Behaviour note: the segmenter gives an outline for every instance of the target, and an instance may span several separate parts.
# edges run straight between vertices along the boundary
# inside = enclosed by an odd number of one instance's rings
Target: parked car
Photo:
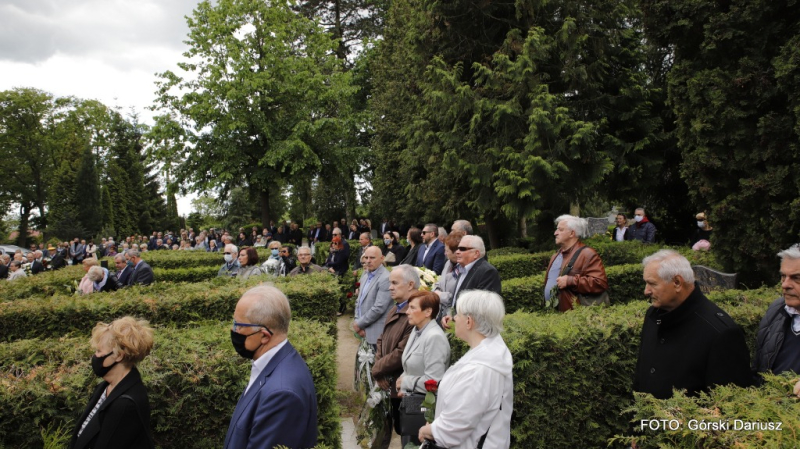
[[[12,256],[13,258],[13,254],[18,250],[21,250],[24,256],[25,255],[31,251],[28,249],[24,248],[14,245],[0,245],[0,254],[8,254]]]

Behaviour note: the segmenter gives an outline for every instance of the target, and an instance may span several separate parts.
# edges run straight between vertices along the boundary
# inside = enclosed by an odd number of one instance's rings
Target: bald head
[[[383,263],[385,261],[380,248],[376,246],[371,246],[366,249],[363,254],[362,258],[366,269],[371,272],[377,270]]]

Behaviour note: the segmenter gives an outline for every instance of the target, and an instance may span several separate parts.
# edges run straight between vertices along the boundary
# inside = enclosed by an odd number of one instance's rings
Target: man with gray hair
[[[412,265],[404,264],[393,268],[389,275],[389,291],[394,304],[385,320],[383,330],[376,344],[375,360],[371,373],[380,387],[390,393],[392,409],[385,422],[386,429],[391,429],[393,421],[395,429],[399,434],[399,413],[400,399],[397,391],[396,380],[403,373],[402,358],[406,345],[413,329],[412,325],[408,323],[407,307],[411,294],[418,291],[420,282],[416,269]],[[383,448],[389,448],[391,440],[391,431],[386,431],[381,446]]]
[[[216,277],[234,277],[237,275],[240,268],[240,264],[238,260],[238,249],[236,245],[230,244],[226,244],[224,248],[224,259],[225,263],[221,266]]]
[[[457,264],[452,273],[444,275],[453,276],[457,279],[456,286],[453,296],[453,303],[449,315],[442,317],[442,326],[448,330],[451,322],[457,311],[457,302],[461,293],[470,290],[486,290],[501,294],[501,281],[498,271],[485,258],[485,246],[482,238],[478,236],[466,235],[461,238],[456,251],[456,260]]]
[[[317,445],[317,401],[313,379],[306,363],[287,339],[291,318],[290,304],[286,296],[274,286],[260,285],[245,292],[236,305],[230,335],[234,350],[242,357],[252,362],[248,385],[236,405],[224,442],[224,449],[252,448],[257,449],[271,449],[277,446],[293,448],[309,448]]]
[[[563,215],[556,218],[555,242],[559,249],[551,258],[546,273],[544,292],[545,302],[562,312],[573,309],[573,304],[582,300],[581,305],[591,305],[596,302],[608,303],[608,295],[602,296],[609,286],[602,261],[596,251],[582,243],[580,239],[586,236],[588,231],[588,223],[585,219],[570,215]]]
[[[154,281],[154,274],[152,269],[140,256],[139,251],[131,249],[126,251],[126,255],[133,264],[133,269],[128,281],[128,285],[132,286],[137,284],[142,285],[151,285]]]
[[[472,226],[468,220],[459,219],[454,222],[451,227],[451,231],[463,231],[468,235],[472,235],[474,234]]]
[[[686,390],[688,394],[694,396],[715,386],[732,383],[744,387],[751,385],[751,375],[749,367],[749,352],[742,329],[733,321],[729,315],[705,297],[694,281],[694,275],[689,261],[674,250],[662,250],[643,259],[645,289],[644,294],[652,303],[645,316],[633,386],[634,391],[648,393],[660,399],[672,397],[673,389]]]
[[[800,245],[797,244],[776,254],[781,258],[780,273],[781,285],[783,296],[775,300],[769,307],[759,326],[757,335],[756,350],[752,366],[756,383],[762,383],[760,373],[769,372],[776,374],[788,371],[800,374]]]

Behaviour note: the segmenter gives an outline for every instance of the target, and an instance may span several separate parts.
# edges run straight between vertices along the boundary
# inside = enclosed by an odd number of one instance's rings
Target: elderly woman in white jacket
[[[421,428],[419,434],[420,441],[427,439],[442,447],[471,449],[478,448],[508,448],[510,444],[510,424],[513,407],[513,396],[512,357],[500,334],[505,311],[502,298],[495,293],[487,291],[466,291],[460,295],[454,320],[456,336],[466,342],[471,349],[445,373],[439,385],[434,422]]]

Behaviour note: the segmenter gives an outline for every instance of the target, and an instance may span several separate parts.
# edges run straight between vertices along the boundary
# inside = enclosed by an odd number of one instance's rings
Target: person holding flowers
[[[488,291],[473,290],[463,292],[458,299],[457,310],[454,319],[456,336],[470,347],[469,351],[447,370],[438,386],[434,420],[420,429],[418,438],[430,447],[469,449],[480,448],[510,448],[510,423],[513,410],[513,393],[512,356],[500,334],[505,311],[502,298],[498,294]]]
[[[415,393],[426,394],[426,391],[435,386],[442,379],[449,364],[450,356],[450,346],[446,336],[440,326],[436,323],[435,318],[439,311],[439,298],[436,293],[428,291],[421,291],[410,294],[407,310],[408,323],[413,326],[413,331],[410,336],[402,355],[403,374],[396,381],[398,396]],[[404,437],[402,442],[404,447],[407,442]],[[407,439],[416,440],[416,435]],[[419,445],[419,441],[411,441]]]

